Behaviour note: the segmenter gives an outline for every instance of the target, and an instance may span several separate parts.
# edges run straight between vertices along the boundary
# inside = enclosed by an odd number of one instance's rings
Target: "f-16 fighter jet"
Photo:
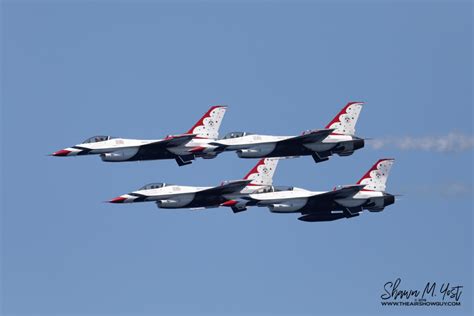
[[[216,146],[216,151],[235,151],[240,158],[282,157],[311,155],[316,162],[320,162],[328,160],[331,155],[336,154],[340,156],[349,156],[356,150],[364,147],[364,140],[354,136],[355,132],[355,126],[362,108],[363,103],[359,102],[352,102],[347,104],[325,128],[321,130],[309,130],[304,132],[298,136],[283,136],[261,135],[243,132],[237,132],[229,133],[223,138],[210,143]]]
[[[187,133],[176,135],[168,135],[164,139],[146,140],[117,138],[108,136],[96,136],[89,138],[80,144],[54,152],[51,156],[57,156],[64,157],[69,156],[92,155],[99,154],[103,161],[114,162],[166,159],[175,159],[179,166],[190,164],[197,157],[208,159],[215,158],[217,154],[211,149],[215,146],[209,146],[210,142],[215,141],[218,137],[218,132],[227,108],[226,106],[212,106],[205,114]]]
[[[122,195],[109,201],[111,203],[155,202],[159,208],[173,209],[180,208],[194,208],[194,209],[218,207],[226,201],[244,196],[248,196],[251,193],[259,192],[271,186],[274,173],[279,159],[261,159],[242,180],[227,181],[218,186],[212,187],[203,187],[183,186],[164,183],[155,183],[147,185],[134,192]]]
[[[393,204],[395,200],[394,195],[385,192],[386,184],[387,179],[394,160],[392,159],[381,159],[375,163],[365,175],[354,185],[340,186],[335,188],[331,191],[310,191],[303,189],[294,187],[280,190],[272,187],[265,188],[269,192],[252,194],[247,197],[240,199],[225,202],[221,205],[232,207],[235,212],[246,210],[246,206],[259,206],[268,207],[271,212],[278,213],[300,213],[304,216],[298,217],[299,220],[308,222],[331,221],[343,218],[349,218],[357,216],[365,209],[375,213],[381,211],[387,206]]]

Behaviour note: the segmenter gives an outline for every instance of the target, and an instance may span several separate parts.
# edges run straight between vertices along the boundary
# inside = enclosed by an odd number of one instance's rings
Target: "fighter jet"
[[[89,138],[82,143],[77,145],[54,152],[51,156],[65,157],[87,155],[99,155],[103,161],[110,162],[137,161],[142,160],[171,159],[175,159],[179,166],[190,164],[197,157],[208,159],[215,158],[217,153],[213,150],[214,146],[209,146],[210,142],[215,141],[218,137],[218,132],[227,108],[226,106],[212,106],[196,124],[187,133],[176,135],[169,135],[162,139],[149,140],[127,139],[108,136],[96,136]]]
[[[211,145],[217,146],[215,150],[219,152],[226,151],[235,151],[240,158],[284,157],[311,155],[316,163],[328,160],[331,155],[336,154],[340,156],[347,156],[352,155],[354,151],[364,147],[364,139],[354,136],[355,132],[355,126],[362,108],[363,103],[359,102],[351,102],[346,105],[328,125],[324,129],[318,130],[308,130],[297,136],[283,136],[261,135],[244,132],[236,132],[228,133],[224,138],[211,142]]]
[[[302,221],[311,222],[331,221],[344,218],[351,218],[357,216],[364,210],[368,210],[372,212],[378,212],[383,210],[387,206],[393,204],[395,200],[394,195],[385,192],[386,184],[394,159],[379,159],[369,170],[355,185],[338,186],[331,191],[310,191],[295,187],[291,188],[281,189],[270,187],[266,188],[267,192],[251,194],[248,197],[224,202],[222,205],[232,207],[235,213],[236,212],[245,210],[247,206],[255,206],[268,207],[271,212],[278,213],[300,213],[304,216],[297,218]]]
[[[272,185],[272,179],[278,163],[278,159],[265,158],[259,161],[242,180],[226,181],[218,186],[206,187],[183,186],[164,183],[154,183],[146,185],[134,192],[122,195],[109,201],[111,203],[155,202],[159,208],[169,209],[184,208],[198,209],[219,207],[223,203],[229,200],[247,196],[251,193],[259,192]]]

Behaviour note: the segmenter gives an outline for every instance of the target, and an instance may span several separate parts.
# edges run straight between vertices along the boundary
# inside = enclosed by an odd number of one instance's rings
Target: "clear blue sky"
[[[404,194],[402,199],[381,213],[367,213],[355,219],[326,223],[302,223],[295,215],[278,215],[261,208],[235,215],[227,208],[193,212],[186,210],[158,210],[154,204],[114,205],[101,202],[154,181],[194,185],[214,185],[223,180],[241,178],[256,162],[227,153],[214,160],[200,160],[190,166],[178,168],[174,161],[111,164],[94,157],[63,159],[45,156],[53,151],[75,144],[98,133],[133,138],[157,138],[186,131],[211,104],[230,105],[221,132],[240,130],[283,135],[297,134],[306,129],[323,127],[347,101],[366,101],[357,129],[360,136],[373,137],[403,136],[439,138],[453,131],[472,136],[473,103],[472,96],[472,2],[443,1],[393,2],[320,2],[200,3],[83,1],[64,4],[53,2],[2,1],[2,279],[1,303],[4,315],[198,314],[219,315],[412,314],[472,314],[473,152],[404,151],[396,148],[364,149],[351,156],[316,165],[309,157],[281,162],[274,183],[318,190],[331,189],[334,185],[354,183],[378,157],[396,157],[387,191]],[[419,287],[429,281],[463,284],[462,308],[381,308],[380,301],[383,284],[400,276],[408,287]]]

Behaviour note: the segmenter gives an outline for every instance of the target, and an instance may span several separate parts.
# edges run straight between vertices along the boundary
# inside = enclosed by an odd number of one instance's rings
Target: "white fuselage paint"
[[[138,147],[162,141],[165,139],[144,140],[134,139],[114,138],[109,140],[91,143],[82,143],[75,146],[78,147],[91,150],[87,154],[102,154],[125,150],[131,150],[136,149],[135,153],[138,152]],[[187,155],[191,154],[190,149],[197,147],[204,147],[203,152],[210,151],[215,147],[208,144],[213,141],[213,139],[199,138],[195,138],[182,145],[167,148],[169,151],[177,155]],[[77,155],[84,150],[72,147],[64,149],[70,151],[69,156]]]
[[[296,136],[282,136],[262,135],[253,134],[245,136],[227,139],[222,139],[214,142],[224,146],[226,151],[243,150],[249,150],[249,156],[254,149],[256,157],[261,157],[270,154],[276,148],[277,142],[295,137]],[[351,141],[355,139],[353,136],[349,135],[336,134],[336,135],[331,134],[321,141],[309,143],[305,143],[302,145],[313,151],[323,151],[330,150],[336,146],[339,142]]]
[[[138,190],[128,194],[120,195],[125,199],[122,203],[131,203],[139,201],[144,202],[164,202],[163,205],[158,206],[162,208],[166,208],[166,204],[173,205],[169,208],[183,208],[192,203],[196,194],[203,191],[213,188],[214,187],[198,187],[190,186],[168,185],[164,187],[152,189]],[[264,186],[257,185],[255,186],[247,186],[237,192],[223,195],[224,198],[228,200],[238,199],[249,195],[249,194],[258,190]],[[146,197],[144,200],[140,197]]]
[[[329,191],[310,191],[299,188],[295,188],[290,191],[284,191],[250,194],[249,197],[257,202],[257,205],[267,207],[273,212],[290,213],[297,212],[306,206],[308,199],[324,193],[331,192]],[[370,199],[379,197],[383,197],[383,193],[374,191],[360,191],[351,197],[334,200],[339,204],[345,207],[356,207],[361,205]]]
[[[215,142],[225,146],[227,146],[225,150],[234,150],[245,149],[249,147],[249,145],[258,145],[275,142],[288,139],[294,136],[283,136],[261,135],[252,134],[245,136],[227,139],[222,139]]]
[[[146,201],[156,201],[170,199],[174,200],[179,199],[183,195],[187,201],[189,196],[193,197],[197,192],[211,188],[212,187],[202,187],[186,186],[172,185],[168,185],[161,188],[138,190],[131,193],[136,194],[140,196],[147,196]],[[124,202],[134,202],[135,199],[137,199],[137,196],[129,194],[121,195],[128,199]]]

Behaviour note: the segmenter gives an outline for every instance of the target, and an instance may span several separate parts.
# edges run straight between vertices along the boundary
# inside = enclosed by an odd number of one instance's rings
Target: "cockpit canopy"
[[[255,192],[253,193],[267,193],[272,192],[289,191],[293,191],[294,187],[290,186],[267,186],[259,189]]]
[[[148,184],[140,188],[139,190],[146,190],[162,188],[168,186],[169,186],[173,184],[165,183],[150,183],[152,184]]]
[[[249,135],[251,135],[254,133],[242,132],[230,132],[226,134],[222,139],[226,139],[237,138]]]
[[[294,187],[292,186],[277,186],[273,187],[275,192],[284,191],[293,191],[294,189]]]
[[[114,137],[108,136],[94,136],[85,140],[83,143],[93,143],[105,141],[112,139]]]
[[[301,134],[301,135],[305,135],[313,133],[315,130],[304,130]]]

